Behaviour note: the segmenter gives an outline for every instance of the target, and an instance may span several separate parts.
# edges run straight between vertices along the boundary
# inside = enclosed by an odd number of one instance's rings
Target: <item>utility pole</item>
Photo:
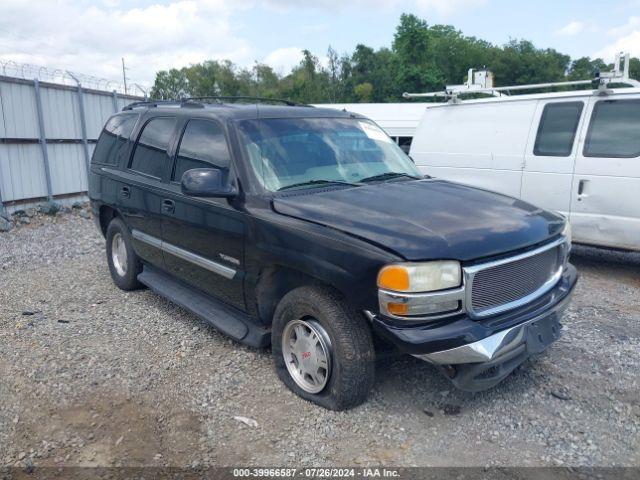
[[[126,70],[124,58],[122,56],[122,65],[123,79],[125,94],[127,94],[127,83]]]

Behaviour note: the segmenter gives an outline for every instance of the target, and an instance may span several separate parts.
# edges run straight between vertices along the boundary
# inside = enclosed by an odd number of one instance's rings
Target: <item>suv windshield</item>
[[[239,126],[252,167],[262,185],[271,192],[289,188],[308,188],[333,184],[354,184],[364,181],[383,181],[393,179],[422,178],[420,172],[404,152],[374,123],[361,119],[314,118],[247,120],[240,122]]]

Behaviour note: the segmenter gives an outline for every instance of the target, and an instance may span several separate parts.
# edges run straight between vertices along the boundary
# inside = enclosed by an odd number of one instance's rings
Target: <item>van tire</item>
[[[130,291],[140,289],[145,286],[138,281],[137,277],[142,271],[143,267],[142,263],[133,249],[131,235],[128,229],[124,223],[119,217],[112,219],[107,228],[106,237],[106,252],[108,264],[112,279],[118,288],[126,291]],[[124,253],[124,255],[114,255],[114,250]]]
[[[371,330],[363,316],[350,307],[338,292],[330,288],[322,286],[304,286],[291,291],[282,298],[275,311],[272,327],[272,350],[276,371],[279,377],[288,388],[301,397],[330,410],[344,410],[357,406],[366,400],[374,382],[375,356]],[[305,319],[320,327],[328,336],[330,343],[330,370],[324,388],[317,393],[311,393],[300,387],[288,370],[283,351],[283,334],[288,324],[298,319]]]

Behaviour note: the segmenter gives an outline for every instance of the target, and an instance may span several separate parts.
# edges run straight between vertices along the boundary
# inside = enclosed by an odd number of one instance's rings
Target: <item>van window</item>
[[[577,129],[583,106],[583,102],[565,102],[561,103],[550,103],[545,106],[541,118],[534,148],[534,155],[539,156],[560,156],[565,157],[571,154],[572,149]]]
[[[130,167],[132,170],[161,179],[164,168],[169,159],[167,155],[167,149],[173,130],[175,123],[175,118],[165,117],[152,118],[146,125],[145,125],[136,145]]]
[[[412,143],[412,138],[414,137],[410,137],[402,136],[403,137],[398,137],[398,141],[397,142],[400,147],[405,153],[409,154],[411,145]]]
[[[620,157],[627,158],[640,156],[640,99],[635,100],[607,100],[599,101],[595,104],[584,149],[584,157]]]
[[[92,162],[96,163],[112,165],[118,165],[121,157],[126,151],[126,147],[131,133],[135,125],[138,115],[136,114],[121,114],[113,117],[108,120],[97,142],[92,158]]]
[[[219,124],[215,122],[206,120],[190,120],[187,125],[180,143],[172,180],[180,181],[184,172],[191,169],[198,168],[229,168],[230,156],[224,132]]]

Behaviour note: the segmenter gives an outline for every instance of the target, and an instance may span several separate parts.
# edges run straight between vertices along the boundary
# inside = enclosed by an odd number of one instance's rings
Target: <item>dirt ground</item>
[[[104,241],[90,219],[74,214],[42,218],[0,236],[0,465],[33,466],[219,466],[242,465],[276,466],[361,465],[415,466],[640,466],[640,255],[577,247],[571,257],[581,276],[573,301],[565,317],[563,337],[544,354],[528,362],[496,388],[476,395],[455,390],[432,366],[408,356],[392,356],[377,363],[375,390],[366,404],[348,412],[330,412],[303,401],[284,388],[274,372],[269,351],[245,348],[222,336],[190,314],[149,291],[121,292],[110,280],[104,253]],[[241,416],[258,422],[253,427],[234,417]]]

